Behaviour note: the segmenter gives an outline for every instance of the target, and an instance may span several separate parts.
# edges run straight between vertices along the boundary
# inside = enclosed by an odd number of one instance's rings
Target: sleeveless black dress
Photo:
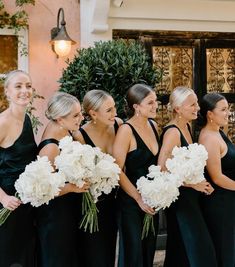
[[[118,203],[118,218],[120,242],[119,243],[119,258],[118,267],[152,267],[155,251],[158,228],[159,214],[154,215],[154,223],[156,235],[155,237],[151,232],[147,237],[142,240],[141,237],[143,226],[143,221],[145,214],[138,205],[136,201],[127,194],[124,190],[120,189],[118,192],[117,205]],[[125,164],[125,172],[128,178],[135,187],[138,179],[142,176],[147,175],[149,166],[157,164],[158,154],[154,155],[149,149],[140,137],[133,126],[127,123],[131,128],[138,147],[134,150],[127,153]],[[159,144],[157,131],[150,119],[149,122]]]
[[[177,201],[171,204],[169,208],[165,210],[167,219],[167,236],[166,255],[164,265],[164,267],[217,267],[215,256],[214,246],[202,213],[200,205],[200,201],[202,194],[194,189],[182,186],[180,189],[180,194]],[[164,128],[161,137],[161,142],[166,131],[171,128],[177,128],[180,133],[181,146],[187,146],[189,145],[180,130],[176,125],[169,125]]]
[[[91,234],[91,233],[80,230],[80,243],[81,241],[80,250],[81,254],[80,261],[83,267],[113,267],[115,263],[116,240],[117,236],[116,210],[116,189],[114,189],[109,195],[103,194],[98,198],[96,205],[98,209],[98,221],[99,231]],[[91,145],[92,147],[96,146],[83,128],[80,128],[80,131],[86,144]],[[117,122],[115,120],[114,128],[116,133],[119,127]]]
[[[4,224],[0,228],[0,266],[3,267],[16,266],[31,267],[35,266],[35,239],[34,214],[34,208],[29,204],[22,204],[17,209],[12,212]],[[30,119],[27,114],[24,121],[23,129],[20,135],[11,147],[4,148],[0,147],[0,186],[8,195],[14,195],[16,191],[14,187],[15,182],[28,164],[36,158],[37,148],[34,138]],[[0,209],[4,207],[0,203]]]
[[[58,197],[50,201],[48,205],[44,204],[36,209],[36,224],[38,236],[38,246],[37,267],[80,267],[78,256],[79,249],[78,242],[79,204],[78,193],[69,193]],[[52,139],[46,139],[39,144],[39,152],[45,145],[53,143],[58,145],[58,140]]]
[[[235,191],[224,189],[214,184],[207,173],[208,180],[211,182],[215,190],[211,195],[203,199],[203,208],[205,219],[208,225],[209,230],[214,243],[217,259],[217,263],[218,267],[235,267]],[[225,156],[221,158],[221,163],[222,173],[227,176],[231,179],[235,181],[235,146],[221,130],[220,133],[222,137],[227,146],[228,150]]]

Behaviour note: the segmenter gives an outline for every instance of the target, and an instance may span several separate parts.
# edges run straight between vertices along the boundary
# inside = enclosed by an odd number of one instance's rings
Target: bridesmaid
[[[118,193],[117,203],[118,205],[118,215],[120,239],[120,244],[119,267],[153,267],[153,262],[156,244],[156,237],[151,232],[146,239],[141,240],[141,236],[143,225],[143,220],[146,213],[154,215],[155,211],[150,207],[144,203],[136,187],[136,183],[137,179],[148,173],[148,167],[157,162],[159,147],[158,141],[157,126],[153,120],[156,116],[157,102],[155,93],[153,89],[143,84],[136,84],[128,90],[126,99],[128,106],[128,111],[129,119],[119,128],[114,145],[113,154],[117,161],[120,167],[123,171],[120,177],[120,184],[121,188]],[[158,228],[158,215],[155,215],[154,222],[156,233]]]
[[[113,99],[107,92],[100,90],[92,90],[87,92],[83,100],[83,108],[88,121],[80,130],[76,135],[74,133],[74,138],[84,144],[88,144],[93,147],[97,146],[105,153],[112,154],[113,150],[113,144],[116,133],[119,126],[122,122],[119,118],[116,117],[116,107]],[[100,196],[97,203],[99,231],[94,233],[84,232],[81,230],[81,236],[80,240],[82,244],[80,248],[83,262],[80,266],[93,267],[99,266],[100,267],[110,267],[114,266],[115,261],[116,239],[117,235],[116,214],[116,208],[115,198],[116,190],[114,190],[108,195],[104,194]]]
[[[0,209],[4,207],[13,211],[4,224],[0,228],[0,267],[17,266],[34,267],[35,243],[34,214],[33,209],[29,204],[23,205],[19,199],[14,196],[15,192],[14,184],[27,165],[36,158],[37,148],[34,138],[31,122],[29,117],[26,113],[26,109],[32,98],[32,84],[31,79],[28,74],[20,70],[16,70],[9,73],[6,78],[4,86],[5,93],[9,102],[9,107],[0,114],[0,203]]]
[[[203,193],[207,195],[213,192],[212,186],[206,180],[194,185],[186,184],[180,188],[180,195],[177,201],[172,204],[166,211],[167,219],[167,238],[166,255],[164,267],[216,267],[215,253],[213,244],[201,211],[199,201],[202,194]],[[191,121],[196,119],[199,108],[197,100],[197,97],[192,89],[184,87],[176,87],[170,96],[169,108],[172,110],[172,119],[163,130],[161,137],[162,146],[160,151],[158,163],[164,171],[166,169],[165,164],[166,160],[171,157],[173,148],[176,146],[187,146],[193,143],[192,137],[189,124]]]
[[[50,201],[48,205],[43,205],[37,208],[37,215],[36,219],[38,234],[38,263],[37,267],[63,267],[67,266],[72,267],[78,267],[79,266],[78,252],[80,248],[78,246],[78,231],[79,215],[78,207],[79,203],[77,194],[88,190],[89,185],[86,183],[83,188],[79,188],[72,184],[68,183],[61,189],[60,196]],[[39,145],[39,156],[47,156],[52,163],[54,163],[54,159],[60,152],[58,145],[59,141],[65,136],[69,136],[71,131],[76,131],[78,128],[83,118],[79,101],[73,96],[66,93],[56,92],[48,102],[48,107],[46,111],[46,117],[50,120],[43,134],[41,143]]]
[[[204,199],[203,205],[205,218],[215,246],[218,267],[235,267],[235,163],[235,147],[221,129],[219,128],[224,127],[228,124],[229,108],[228,103],[223,95],[212,93],[204,96],[201,103],[201,113],[203,120],[203,126],[199,138],[199,142],[205,146],[208,152],[208,158],[206,167],[208,174],[208,178],[215,189],[214,193],[209,197]]]

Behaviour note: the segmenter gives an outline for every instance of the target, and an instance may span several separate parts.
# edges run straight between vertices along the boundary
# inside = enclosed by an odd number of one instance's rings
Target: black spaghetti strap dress
[[[164,265],[164,267],[217,267],[216,263],[214,246],[206,224],[202,212],[200,205],[202,194],[194,189],[182,186],[180,189],[180,195],[177,201],[171,204],[169,208],[165,210],[167,219],[167,236],[166,255]],[[176,125],[168,125],[163,130],[161,137],[161,142],[166,131],[171,128],[177,128],[180,133],[181,146],[187,146],[189,145],[180,130]]]
[[[74,193],[70,193],[57,197],[50,201],[48,205],[44,204],[36,209],[36,222],[38,237],[38,257],[37,267],[80,267],[78,256],[79,251],[78,240],[79,206],[78,194]],[[45,145],[53,143],[58,145],[58,140],[52,139],[46,139],[39,144],[39,152]]]
[[[29,204],[22,204],[17,209],[12,212],[4,224],[0,228],[0,266],[5,267],[16,266],[31,267],[35,266],[35,232],[36,234],[34,223],[34,208]],[[14,143],[14,144],[6,148],[0,147],[0,186],[8,195],[14,195],[16,191],[14,187],[15,182],[28,164],[36,158],[37,150],[37,146],[35,142],[30,118],[26,114],[22,131],[20,135]],[[4,207],[0,203],[0,209]]]
[[[99,231],[91,234],[91,233],[80,230],[80,241],[81,243],[80,248],[82,265],[80,266],[87,267],[114,267],[115,261],[116,242],[117,234],[116,211],[116,189],[114,189],[109,195],[103,194],[98,198],[96,205],[98,209],[98,221]],[[83,128],[80,128],[80,131],[84,139],[85,143],[94,147],[96,146]],[[118,124],[115,120],[114,128],[116,133],[118,128]]]
[[[222,188],[212,182],[207,172],[207,178],[212,184],[215,190],[210,196],[204,197],[203,202],[203,210],[206,221],[213,240],[216,252],[217,260],[218,267],[235,267],[235,191],[229,190]],[[227,152],[225,156],[221,158],[221,163],[222,173],[227,176],[231,179],[235,181],[235,146],[221,130],[220,133],[222,137],[228,148]]]
[[[138,205],[135,200],[128,195],[123,189],[119,189],[117,198],[118,212],[118,219],[120,240],[119,245],[119,258],[118,267],[152,267],[156,246],[156,241],[157,237],[159,216],[158,214],[154,215],[154,223],[156,235],[154,236],[151,232],[147,237],[142,240],[141,237],[143,226],[143,221],[145,214]],[[125,172],[128,178],[135,187],[138,179],[142,176],[147,175],[149,166],[157,164],[158,154],[154,155],[152,153],[131,124],[126,123],[131,127],[134,136],[136,140],[137,148],[134,150],[127,153],[125,164]],[[159,144],[157,131],[150,119],[149,122]]]

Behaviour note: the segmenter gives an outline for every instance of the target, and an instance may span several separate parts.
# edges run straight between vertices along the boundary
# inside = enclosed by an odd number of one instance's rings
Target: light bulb
[[[58,41],[54,41],[54,49],[56,53],[59,57],[63,57],[69,54],[71,49],[71,41],[60,40]]]

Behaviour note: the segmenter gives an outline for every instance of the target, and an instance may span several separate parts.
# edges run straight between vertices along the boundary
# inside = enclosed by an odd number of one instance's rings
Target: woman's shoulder
[[[117,117],[115,117],[115,120],[120,127],[123,123],[123,120],[121,118]]]

